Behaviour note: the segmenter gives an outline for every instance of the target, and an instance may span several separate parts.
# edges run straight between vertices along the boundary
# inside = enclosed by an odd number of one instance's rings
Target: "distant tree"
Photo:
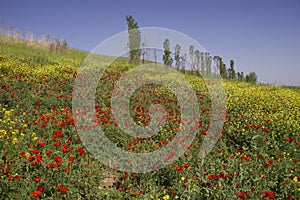
[[[140,61],[141,53],[141,48],[140,50],[141,42],[141,33],[139,29],[139,27],[137,23],[132,16],[128,15],[126,17],[128,29],[129,42],[128,44],[129,48],[130,60],[132,62],[138,62]]]
[[[59,51],[64,51],[68,49],[68,44],[66,40],[65,39],[62,41],[61,41],[57,38],[55,38],[51,44],[49,46],[49,50],[52,51],[58,52]]]
[[[145,43],[143,41],[142,46],[141,54],[142,58],[142,62],[144,65],[145,61],[145,57],[147,53],[147,51],[145,47]]]
[[[190,60],[192,68],[192,71],[195,70],[195,66],[194,55],[194,46],[192,45],[191,44],[189,48]]]
[[[257,76],[255,72],[251,72],[247,75],[246,76],[246,82],[255,83],[257,83]]]
[[[156,48],[154,48],[153,51],[154,55],[155,65],[156,67],[157,61],[157,55]]]
[[[204,56],[205,58],[205,69],[206,75],[210,75],[211,74],[211,70],[212,58],[209,54],[208,52],[205,52]]]
[[[223,62],[221,57],[218,56],[217,58],[219,61],[219,72],[222,78],[227,78],[227,75],[226,66]]]
[[[169,39],[165,39],[164,44],[163,42],[164,53],[163,58],[164,64],[168,66],[172,66],[173,59],[171,57],[170,47],[170,43]]]
[[[221,67],[220,65],[222,73],[222,75],[221,73],[222,78],[228,78],[228,74],[226,68],[226,64],[222,62],[224,61],[221,60]]]
[[[143,64],[145,63],[145,59],[150,60],[150,52],[151,50],[148,45],[148,41],[146,35],[144,37],[144,42],[142,43],[141,54],[142,58],[142,62]]]
[[[244,76],[243,72],[238,72],[237,75],[237,79],[240,81],[244,81]]]
[[[195,54],[194,61],[196,73],[198,75],[200,75],[200,68],[202,60],[201,59],[201,54],[199,50],[197,49],[196,51],[195,49],[194,56]]]
[[[233,60],[230,60],[230,67],[228,71],[228,78],[231,79],[235,79],[235,75],[234,62]]]
[[[238,81],[241,81],[241,73],[239,72],[237,72],[237,77]]]
[[[178,69],[180,69],[181,64],[180,61],[181,63],[180,59],[180,55],[181,47],[178,43],[175,47],[174,51],[175,55],[174,57],[175,61],[175,67]]]
[[[60,46],[61,50],[67,50],[68,48],[68,44],[66,40],[67,39],[63,39],[63,41],[61,43],[61,48]]]
[[[60,47],[60,42],[58,38],[55,38],[49,47],[50,51],[58,51]]]
[[[219,56],[215,56],[213,57],[214,65],[214,73],[219,74],[220,74],[220,57]]]
[[[181,62],[180,60],[181,66],[181,68],[184,73],[185,73],[186,63],[186,57],[187,57],[186,53],[182,55],[184,56],[181,57]]]
[[[203,76],[205,72],[206,59],[205,54],[204,52],[200,52],[200,58],[201,62],[200,60],[201,72]]]

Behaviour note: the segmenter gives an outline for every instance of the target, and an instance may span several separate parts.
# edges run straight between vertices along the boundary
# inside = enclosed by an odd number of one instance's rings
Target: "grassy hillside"
[[[1,35],[0,40],[0,158],[0,199],[29,199],[34,198],[57,199],[276,199],[300,199],[300,159],[299,155],[300,145],[300,94],[298,89],[276,86],[253,85],[243,82],[231,82],[224,79],[224,85],[227,95],[226,117],[221,135],[212,151],[201,161],[198,156],[201,145],[209,130],[211,110],[210,96],[202,79],[196,76],[184,75],[187,81],[191,84],[196,95],[199,106],[195,108],[199,114],[199,118],[196,137],[179,159],[162,169],[157,170],[151,165],[152,172],[138,174],[113,170],[99,162],[84,146],[75,127],[74,114],[72,110],[72,92],[77,71],[88,52],[71,49],[59,52],[52,52],[37,45],[30,45],[25,41],[13,41]],[[180,106],[177,98],[168,88],[152,84],[148,84],[136,90],[130,97],[129,113],[134,122],[143,127],[150,123],[149,108],[153,104],[162,104],[166,111],[166,122],[158,134],[145,139],[132,137],[123,132],[112,116],[111,99],[114,86],[121,77],[123,72],[134,67],[123,58],[113,63],[109,69],[99,81],[95,103],[97,125],[103,129],[106,135],[118,148],[134,153],[161,150],[175,138],[177,132],[181,128]],[[179,152],[173,151],[170,156]],[[133,163],[134,159],[125,162]]]

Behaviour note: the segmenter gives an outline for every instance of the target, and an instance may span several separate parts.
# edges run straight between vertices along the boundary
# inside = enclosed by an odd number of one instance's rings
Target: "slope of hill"
[[[194,120],[181,118],[181,109],[177,97],[169,88],[153,84],[148,84],[136,90],[130,97],[129,113],[134,122],[142,127],[148,126],[151,119],[148,109],[154,104],[161,104],[165,109],[165,124],[157,134],[148,138],[134,138],[122,130],[119,123],[114,119],[111,104],[112,93],[114,86],[122,76],[123,72],[136,66],[128,63],[126,58],[117,59],[99,81],[96,93],[95,106],[96,113],[95,124],[103,129],[107,137],[119,148],[132,153],[145,153],[163,149],[172,142],[185,146],[186,150],[179,158],[162,169],[156,170],[156,166],[147,166],[152,172],[138,174],[113,170],[100,162],[90,153],[82,142],[75,126],[75,115],[72,111],[72,94],[77,71],[88,53],[73,49],[60,52],[51,52],[36,45],[29,45],[24,41],[11,41],[1,36],[0,45],[0,158],[0,197],[6,199],[52,198],[57,199],[204,199],[210,198],[215,199],[258,199],[263,198],[275,199],[300,198],[299,150],[300,146],[300,96],[299,91],[278,86],[267,86],[255,85],[242,82],[223,80],[227,96],[224,126],[217,141],[212,138],[213,150],[201,161],[198,155],[203,139],[209,135],[211,110],[210,96],[204,83],[200,77],[189,75],[183,75],[192,86],[196,95],[198,104],[195,108],[200,115],[195,128],[197,135],[190,145],[186,143],[185,139],[175,140],[177,132],[182,128],[182,120]],[[175,150],[162,161],[166,162],[179,152]],[[134,164],[135,159],[123,161],[127,165]],[[111,157],[112,164],[115,159],[123,159]],[[100,159],[103,152],[99,152]]]

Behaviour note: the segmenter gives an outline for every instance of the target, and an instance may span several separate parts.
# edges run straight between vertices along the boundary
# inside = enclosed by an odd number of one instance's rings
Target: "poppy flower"
[[[36,192],[30,192],[30,196],[36,198],[38,198],[41,194],[43,192],[39,191],[34,191]]]
[[[260,160],[263,156],[262,155],[262,154],[259,154],[257,155]]]
[[[42,179],[39,177],[38,177],[34,178],[35,183],[36,182],[38,182]]]
[[[243,192],[238,192],[238,194],[237,194],[239,198],[244,199],[246,199],[246,194]]]
[[[183,164],[183,166],[186,170],[189,166],[188,164]]]
[[[177,166],[176,169],[178,172],[182,172],[183,167],[181,166]]]
[[[63,186],[59,185],[58,185],[55,187],[63,193],[66,193],[67,192],[67,188]]]

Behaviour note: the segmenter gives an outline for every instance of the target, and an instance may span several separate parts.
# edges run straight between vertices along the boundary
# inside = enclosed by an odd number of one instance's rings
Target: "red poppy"
[[[43,190],[43,188],[41,187],[37,187],[36,191],[38,191],[42,192]]]
[[[183,166],[186,170],[189,166],[188,164],[183,164]]]
[[[54,143],[54,146],[58,146],[57,147],[61,145],[61,143],[62,142],[58,141]]]
[[[79,155],[82,155],[84,153],[84,149],[83,148],[79,148],[75,151],[81,154]]]
[[[42,154],[38,153],[40,154],[37,154],[36,158],[36,162],[39,163],[42,161]]]
[[[40,177],[36,177],[34,180],[36,182],[38,182],[42,179]]]
[[[231,177],[231,173],[230,175],[229,173],[225,175],[225,178],[230,178]]]
[[[257,155],[260,160],[263,156],[262,155],[262,154],[259,154]]]
[[[182,172],[183,167],[181,166],[177,166],[176,169],[178,172]]]
[[[268,197],[272,199],[275,199],[276,197],[276,195],[272,192],[268,192]]]
[[[28,159],[29,162],[30,160],[30,162],[34,160],[36,158],[34,156],[30,156]]]
[[[243,192],[238,192],[238,197],[242,199],[246,199],[246,194]]]
[[[21,176],[17,175],[16,177],[15,175],[15,179],[19,180],[20,181],[21,180]]]
[[[268,161],[268,162],[264,164],[264,167],[267,168],[271,165],[272,165],[273,161],[271,160]]]
[[[211,174],[213,175],[209,175],[208,178],[209,179],[211,180],[217,178],[217,175],[215,174]]]
[[[58,185],[55,187],[63,193],[66,193],[67,192],[67,188],[63,186],[59,185]]]
[[[57,163],[62,162],[62,158],[59,156],[54,156],[54,158]]]
[[[268,195],[268,193],[264,191],[262,193],[262,197],[267,197]]]
[[[40,191],[36,191],[34,192],[30,192],[30,196],[36,198],[40,196],[42,192]]]
[[[244,156],[240,158],[242,159],[240,160],[248,161],[249,159],[249,157],[248,156]]]
[[[269,197],[271,199],[275,199],[276,197],[276,196],[273,192],[269,192],[263,191],[262,193],[262,197]]]

